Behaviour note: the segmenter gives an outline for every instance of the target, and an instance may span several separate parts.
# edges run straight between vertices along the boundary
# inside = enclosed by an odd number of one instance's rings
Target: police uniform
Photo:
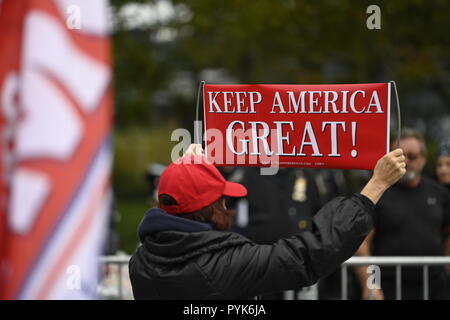
[[[240,168],[233,173],[247,189],[248,193],[247,197],[239,200],[235,208],[237,212],[234,231],[240,232],[250,239],[259,244],[271,244],[282,238],[289,237],[301,231],[311,230],[311,222],[314,215],[322,205],[321,199],[315,179],[314,171],[306,169],[294,168],[280,168],[276,175],[260,175],[260,168]],[[262,296],[265,299],[297,298],[299,293],[295,292],[288,292]],[[305,289],[303,293],[314,296],[311,290]]]

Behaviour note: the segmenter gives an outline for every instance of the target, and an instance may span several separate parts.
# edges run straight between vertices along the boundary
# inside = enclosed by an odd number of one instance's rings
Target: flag
[[[0,294],[3,299],[95,299],[99,275],[98,257],[102,252],[110,211],[110,181],[111,157],[110,138],[112,104],[110,43],[107,30],[107,2],[100,0],[5,0],[0,3],[0,224]]]

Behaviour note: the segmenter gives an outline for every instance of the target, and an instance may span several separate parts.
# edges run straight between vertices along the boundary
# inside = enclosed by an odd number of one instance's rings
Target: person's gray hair
[[[426,157],[427,155],[427,146],[424,137],[421,132],[415,129],[406,127],[401,129],[401,139],[413,138],[417,140],[420,143],[422,155]],[[397,135],[393,135],[391,142],[391,145],[396,145],[396,139]]]

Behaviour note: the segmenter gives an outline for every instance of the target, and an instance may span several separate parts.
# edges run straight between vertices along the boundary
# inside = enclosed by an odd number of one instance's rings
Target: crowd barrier
[[[450,257],[447,256],[427,257],[422,256],[418,257],[381,257],[372,256],[366,257],[354,256],[341,265],[341,296],[342,300],[347,300],[348,295],[347,276],[348,267],[355,266],[375,265],[379,267],[384,266],[393,266],[396,270],[396,299],[401,301],[402,293],[401,287],[402,279],[401,272],[403,267],[420,266],[423,270],[423,299],[428,301],[429,295],[429,266],[435,266],[450,265]]]
[[[348,296],[348,267],[375,265],[379,267],[384,266],[392,266],[396,268],[396,299],[401,300],[402,294],[401,289],[402,277],[401,272],[403,267],[420,266],[423,270],[423,299],[428,301],[429,295],[429,266],[435,266],[450,265],[450,257],[439,256],[437,257],[377,257],[373,256],[367,257],[363,257],[353,256],[341,265],[341,296],[342,300],[347,300]],[[116,279],[109,285],[102,281],[99,288],[99,299],[132,299],[131,287],[128,275],[128,263],[131,256],[123,255],[116,256],[104,256],[99,259],[103,266],[102,270],[112,270],[111,266],[116,266],[113,270]],[[284,298],[292,299],[289,291],[287,291]]]

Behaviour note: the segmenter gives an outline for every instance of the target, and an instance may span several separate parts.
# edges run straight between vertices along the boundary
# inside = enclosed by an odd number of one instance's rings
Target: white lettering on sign
[[[271,114],[291,114],[295,113],[326,114],[332,113],[337,114],[342,113],[346,114],[350,111],[356,114],[367,113],[385,113],[382,109],[379,97],[377,90],[369,91],[357,90],[351,93],[345,90],[339,91],[327,91],[275,91],[273,96],[272,103]],[[210,113],[256,113],[256,106],[262,102],[263,98],[260,92],[253,91],[249,92],[241,91],[208,91]],[[366,92],[368,95],[366,99]]]

